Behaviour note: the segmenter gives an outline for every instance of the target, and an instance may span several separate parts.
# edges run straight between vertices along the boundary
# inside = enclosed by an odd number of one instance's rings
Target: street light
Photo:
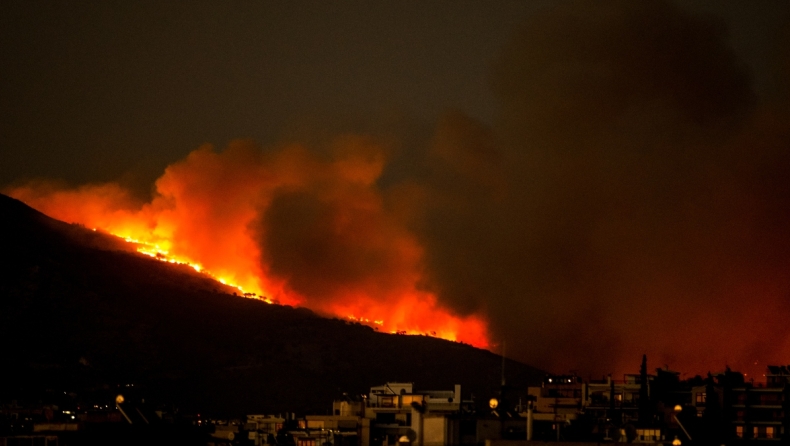
[[[122,408],[122,404],[125,400],[125,399],[122,394],[118,394],[115,399],[116,405],[116,407],[124,417],[127,421],[129,424],[133,424],[131,419],[130,418]]]
[[[692,440],[688,432],[680,421],[678,417],[678,413],[682,412],[683,408],[682,406],[678,404],[674,408],[674,414],[675,420],[685,434],[689,440]],[[681,444],[679,439],[678,439],[676,435],[675,440],[673,440],[673,446],[678,446]]]

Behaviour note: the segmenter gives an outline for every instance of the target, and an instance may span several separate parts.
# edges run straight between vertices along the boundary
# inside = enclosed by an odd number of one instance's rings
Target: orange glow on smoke
[[[153,200],[142,204],[119,185],[112,183],[64,189],[36,182],[9,190],[8,194],[57,219],[114,234],[136,245],[137,251],[163,261],[186,264],[240,290],[244,295],[276,303],[304,306],[321,313],[363,323],[383,332],[429,335],[485,348],[489,346],[486,320],[477,315],[460,316],[443,307],[435,294],[420,289],[423,250],[399,213],[387,209],[385,195],[376,184],[385,163],[383,151],[359,138],[347,138],[332,148],[330,157],[319,157],[297,145],[274,152],[263,152],[248,142],[235,142],[219,154],[209,146],[201,147],[168,168],[157,181]],[[289,193],[309,204],[305,209],[292,207]],[[309,259],[316,253],[334,249],[326,259]],[[279,213],[286,216],[279,220],[270,216]],[[286,245],[292,241],[299,246]]]

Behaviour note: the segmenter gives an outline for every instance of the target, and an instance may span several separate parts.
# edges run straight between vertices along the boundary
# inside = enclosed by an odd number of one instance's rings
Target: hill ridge
[[[425,336],[408,336],[379,333],[372,328],[348,321],[321,317],[307,309],[269,304],[232,295],[231,289],[185,265],[171,265],[134,252],[133,247],[118,238],[52,219],[12,198],[0,195],[0,246],[5,267],[0,272],[0,339],[14,376],[0,387],[0,398],[40,388],[93,388],[126,381],[142,384],[153,396],[182,406],[219,414],[325,411],[341,393],[357,394],[388,381],[412,381],[420,388],[447,388],[461,383],[465,393],[484,398],[499,391],[502,357],[467,345]],[[509,359],[506,368],[509,382],[518,387],[538,383],[544,372]]]

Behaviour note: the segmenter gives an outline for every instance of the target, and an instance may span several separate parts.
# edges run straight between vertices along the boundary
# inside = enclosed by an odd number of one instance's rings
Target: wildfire
[[[272,304],[271,300],[263,296],[259,296],[257,293],[246,290],[241,286],[225,278],[219,277],[204,269],[199,263],[195,263],[185,258],[179,258],[171,256],[167,250],[163,250],[160,246],[131,238],[125,236],[124,241],[137,245],[137,252],[146,255],[163,262],[188,266],[192,268],[197,272],[204,274],[216,280],[224,285],[238,289],[244,297],[257,299]]]
[[[383,321],[381,320],[377,320],[371,321],[370,319],[366,318],[359,318],[352,315],[350,315],[346,317],[350,320],[357,322],[368,324],[372,323],[379,326],[383,325]]]
[[[160,261],[186,265],[240,291],[243,296],[274,303],[302,306],[394,333],[435,336],[484,348],[489,346],[486,321],[478,315],[460,316],[441,306],[436,295],[417,287],[424,280],[421,269],[423,250],[398,213],[388,208],[376,182],[383,169],[383,152],[357,139],[340,143],[330,161],[316,157],[300,146],[265,155],[248,143],[235,143],[219,154],[209,147],[200,148],[181,161],[168,167],[157,181],[155,198],[145,204],[135,201],[128,192],[117,184],[90,185],[64,190],[36,183],[6,191],[11,195],[52,217],[117,235],[135,246],[137,251]]]

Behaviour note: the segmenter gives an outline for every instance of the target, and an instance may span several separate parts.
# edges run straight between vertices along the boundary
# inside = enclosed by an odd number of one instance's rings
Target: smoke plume
[[[569,3],[549,8],[527,22],[500,53],[491,71],[491,86],[501,104],[495,123],[484,124],[458,110],[446,113],[436,125],[433,136],[419,151],[397,151],[374,135],[341,135],[323,145],[292,143],[263,148],[250,141],[236,141],[222,151],[205,145],[164,171],[149,202],[140,202],[113,183],[66,189],[38,183],[12,188],[10,194],[53,216],[158,244],[174,256],[191,260],[214,274],[278,302],[309,307],[328,314],[383,322],[384,329],[432,334],[484,346],[506,343],[508,356],[558,372],[576,370],[581,373],[636,372],[642,352],[654,363],[697,374],[729,366],[753,373],[767,362],[788,362],[790,330],[784,320],[790,313],[790,198],[787,97],[767,101],[754,93],[748,70],[729,46],[726,27],[717,18],[690,14],[667,2],[612,1],[605,4]]]
[[[434,197],[421,231],[434,284],[449,306],[471,312],[483,308],[490,317],[494,338],[507,340],[511,354],[554,370],[598,373],[635,371],[640,354],[645,353],[657,363],[696,374],[728,365],[759,372],[767,361],[786,363],[788,335],[788,261],[788,133],[786,117],[761,104],[750,86],[750,74],[728,46],[725,26],[714,18],[690,15],[667,3],[608,2],[606,7],[580,2],[556,8],[528,22],[503,51],[493,71],[492,84],[502,104],[499,119],[489,132],[456,116],[439,127],[434,152],[447,159],[432,185]]]

